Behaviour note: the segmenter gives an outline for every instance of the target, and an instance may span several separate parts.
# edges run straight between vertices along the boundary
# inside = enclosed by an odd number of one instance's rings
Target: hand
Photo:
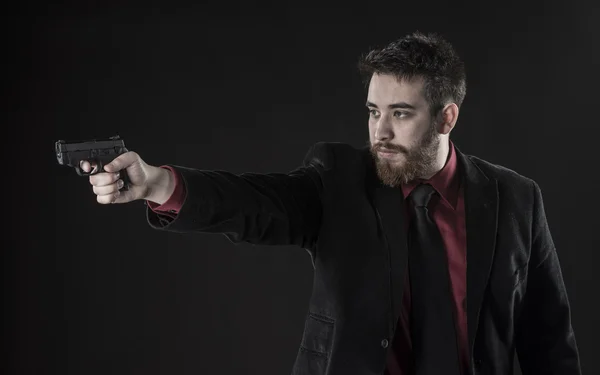
[[[93,191],[97,196],[97,200],[99,204],[126,203],[140,199],[144,199],[149,195],[150,189],[150,185],[156,172],[157,167],[151,166],[144,162],[138,154],[132,151],[129,151],[120,155],[104,166],[104,172],[99,172],[89,176],[90,183],[93,187]],[[119,171],[125,169],[130,181],[129,190],[119,191],[123,186]],[[95,162],[91,163],[84,159],[80,164],[81,169],[87,173],[98,168]]]

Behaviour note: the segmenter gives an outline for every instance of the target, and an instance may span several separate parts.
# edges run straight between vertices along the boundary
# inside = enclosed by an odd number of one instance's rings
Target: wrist
[[[164,204],[169,199],[173,192],[175,187],[175,179],[172,172],[168,169],[152,166],[149,176],[147,193],[145,199],[160,205]]]

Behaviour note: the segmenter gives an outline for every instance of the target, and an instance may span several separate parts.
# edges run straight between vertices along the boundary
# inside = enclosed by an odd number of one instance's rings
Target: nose
[[[392,127],[390,122],[387,118],[387,116],[381,116],[377,122],[374,136],[377,141],[392,139],[393,135]]]

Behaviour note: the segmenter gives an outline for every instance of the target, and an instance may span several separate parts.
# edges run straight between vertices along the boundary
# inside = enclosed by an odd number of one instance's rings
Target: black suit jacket
[[[153,228],[175,232],[223,233],[233,243],[245,242],[262,245],[296,245],[309,251],[314,269],[313,289],[302,338],[292,371],[293,375],[382,375],[399,318],[407,261],[407,244],[403,224],[404,200],[401,189],[384,186],[376,176],[373,160],[366,146],[360,149],[339,142],[319,142],[312,146],[300,167],[288,173],[245,173],[237,175],[224,171],[199,170],[173,165],[181,174],[187,190],[186,199],[177,217],[172,221],[147,209],[147,220]],[[464,183],[467,237],[467,316],[470,353],[469,374],[512,374],[515,349],[524,374],[580,374],[578,351],[571,323],[570,308],[556,251],[546,219],[540,189],[534,181],[508,169],[462,153],[457,149],[459,171]]]

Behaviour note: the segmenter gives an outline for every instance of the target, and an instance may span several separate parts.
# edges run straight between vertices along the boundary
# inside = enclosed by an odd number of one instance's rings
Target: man
[[[462,153],[449,139],[467,90],[463,63],[450,44],[438,36],[415,33],[365,55],[358,64],[368,83],[369,144],[359,149],[343,143],[319,142],[308,151],[302,166],[288,173],[261,174],[201,170],[172,165],[149,166],[133,151],[123,154],[90,178],[99,203],[123,203],[138,199],[147,200],[147,220],[153,228],[177,232],[223,233],[230,241],[267,245],[298,245],[310,253],[314,268],[314,287],[293,374],[329,375],[408,374],[512,374],[515,351],[524,374],[580,374],[578,350],[571,323],[570,308],[557,255],[546,219],[540,188],[534,181],[505,168]],[[119,191],[123,184],[118,178],[121,169],[126,169],[131,181],[129,190]],[[87,172],[92,168],[86,161],[81,167]]]

